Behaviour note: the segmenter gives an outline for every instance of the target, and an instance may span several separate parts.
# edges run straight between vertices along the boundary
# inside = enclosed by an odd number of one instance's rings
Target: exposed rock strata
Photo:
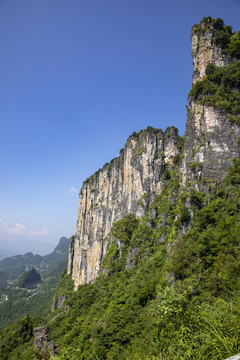
[[[77,232],[74,240],[70,246],[68,269],[68,273],[72,273],[72,277],[76,288],[81,284],[94,281],[100,266],[102,259],[106,252],[106,247],[107,243],[106,238],[113,224],[118,220],[131,213],[141,218],[145,213],[145,209],[151,202],[155,196],[161,192],[162,176],[167,165],[172,163],[174,158],[179,152],[178,147],[179,137],[175,128],[168,128],[164,134],[162,130],[157,130],[149,128],[138,135],[134,135],[129,138],[124,148],[120,153],[120,157],[116,158],[84,183],[79,196],[79,206],[77,228]]]
[[[138,217],[142,217],[155,196],[161,193],[163,182],[163,174],[167,166],[173,163],[173,159],[179,152],[178,148],[179,140],[176,129],[170,128],[165,132],[148,129],[137,135],[131,136],[120,153],[120,157],[113,160],[102,169],[85,181],[79,196],[79,206],[76,236],[70,244],[68,268],[68,274],[72,274],[76,290],[78,285],[94,281],[97,275],[103,258],[106,253],[107,237],[113,224],[118,220],[131,213]],[[219,183],[223,178],[232,162],[233,158],[239,156],[239,148],[237,141],[240,134],[239,126],[230,122],[226,113],[211,106],[199,104],[191,98],[189,103],[182,164],[179,168],[182,174],[182,189],[188,182],[197,188],[199,179]],[[204,78],[206,66],[211,62],[217,66],[223,66],[235,61],[225,54],[215,41],[216,29],[213,22],[208,18],[202,21],[199,25],[195,25],[192,30],[192,52],[194,69],[193,82]],[[128,258],[127,268],[131,268],[131,257]]]
[[[34,343],[37,354],[41,356],[41,358],[49,358],[51,354],[54,355],[58,354],[58,345],[57,345],[52,341],[50,341],[49,336],[49,328],[47,325],[45,326],[38,327],[33,329],[34,333]]]
[[[237,141],[240,134],[240,130],[239,126],[230,122],[225,112],[208,105],[198,104],[192,100],[189,107],[187,119],[187,124],[185,138],[183,168],[183,184],[185,185],[187,180],[199,179],[206,180],[211,180],[218,183],[222,180],[226,173],[234,158],[239,156],[239,147]]]
[[[66,296],[64,295],[56,295],[58,296],[54,297],[54,301],[52,307],[52,311],[56,311],[55,310],[62,307],[66,299]]]
[[[184,151],[183,168],[183,184],[185,185],[187,180],[200,179],[211,180],[219,183],[223,178],[232,162],[233,158],[239,156],[239,148],[237,141],[240,134],[240,130],[238,125],[232,124],[225,112],[221,110],[208,105],[199,104],[194,100],[190,98],[188,109]],[[192,54],[194,70],[193,75],[193,83],[204,78],[205,74],[206,66],[211,63],[218,67],[228,65],[236,60],[223,52],[220,46],[218,46],[215,39],[217,31],[216,24],[211,18],[205,18],[198,24],[193,26],[191,35],[192,45]]]
[[[237,59],[233,59],[223,52],[220,46],[218,46],[215,39],[217,30],[216,25],[212,22],[211,18],[206,18],[199,23],[201,24],[194,25],[192,29],[191,39],[192,43],[192,54],[194,70],[193,75],[193,82],[194,84],[197,80],[201,80],[204,76],[206,67],[209,63],[213,63],[217,66],[226,66]]]

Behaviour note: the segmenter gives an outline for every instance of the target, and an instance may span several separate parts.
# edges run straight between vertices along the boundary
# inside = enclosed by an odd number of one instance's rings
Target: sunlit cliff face
[[[111,164],[107,165],[83,184],[79,197],[79,205],[77,229],[76,237],[70,248],[68,268],[68,273],[72,273],[76,288],[80,284],[94,281],[97,275],[102,259],[106,252],[106,238],[111,229],[112,225],[118,220],[131,213],[141,218],[144,215],[146,207],[150,204],[154,197],[161,193],[162,178],[166,165],[172,163],[174,158],[179,152],[178,148],[179,138],[176,129],[170,128],[164,134],[162,130],[155,131],[147,130],[138,135],[130,137],[121,153],[120,157],[113,160]]]
[[[163,175],[167,167],[171,167],[180,151],[180,140],[176,128],[169,128],[165,131],[149,128],[137,134],[133,134],[128,140],[119,157],[114,159],[85,181],[79,195],[79,204],[77,228],[76,235],[70,245],[68,268],[68,274],[72,275],[76,290],[79,285],[94,281],[99,271],[102,260],[106,253],[107,243],[107,237],[114,223],[128,214],[133,214],[137,217],[142,217],[154,198],[161,193],[162,186],[166,180]],[[181,175],[181,189],[188,184],[198,190],[200,180],[205,180],[205,185],[210,181],[218,183],[222,180],[232,162],[233,158],[239,156],[239,149],[237,141],[240,134],[239,126],[230,122],[225,112],[208,105],[200,104],[190,97],[189,102],[184,146],[181,154],[183,162],[177,167]],[[206,66],[210,63],[220,66],[228,65],[232,60],[214,43],[215,31],[209,20],[205,19],[199,25],[195,25],[192,30],[192,52],[194,68],[193,83],[202,79],[205,75]],[[207,192],[207,184],[204,188]]]

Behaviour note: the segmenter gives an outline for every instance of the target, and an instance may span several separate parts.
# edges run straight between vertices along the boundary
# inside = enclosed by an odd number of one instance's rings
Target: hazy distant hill
[[[65,238],[67,237],[62,237],[53,252],[47,255],[42,257],[41,265],[42,263],[42,265],[46,264],[46,266],[54,267],[55,266],[59,263],[61,262],[65,262],[67,263],[69,247],[70,239]]]
[[[18,255],[7,258],[0,261],[0,328],[1,328],[19,319],[26,313],[33,315],[45,315],[51,311],[52,301],[54,293],[63,272],[67,268],[68,252],[70,239],[62,237],[53,252],[45,256],[33,255],[30,251],[24,255]],[[36,282],[30,285],[28,277],[31,276],[33,267],[42,279],[41,284]],[[27,276],[27,286],[25,284]]]
[[[27,271],[21,275],[17,283],[18,287],[22,288],[26,288],[30,286],[32,287],[33,286],[41,281],[41,277],[39,273],[33,268],[32,269]]]
[[[0,285],[2,282],[2,273],[7,274],[7,278],[10,282],[14,281],[23,273],[33,267],[39,267],[40,264],[43,259],[43,257],[39,255],[34,255],[30,252],[29,252],[24,255],[17,255],[10,257],[4,259],[0,261]],[[1,289],[1,284],[0,287]]]
[[[70,239],[65,238],[67,237],[62,237],[53,252],[47,255],[43,256],[36,254],[35,256],[31,251],[23,255],[17,255],[10,257],[4,259],[0,261],[0,289],[6,286],[10,281],[10,284],[18,279],[20,275],[34,267],[38,271],[41,273],[47,270],[52,270],[58,263],[63,263],[63,269],[67,266],[68,251]]]

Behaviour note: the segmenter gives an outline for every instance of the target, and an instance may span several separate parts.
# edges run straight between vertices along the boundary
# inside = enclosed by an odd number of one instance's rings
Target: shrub
[[[185,222],[189,221],[191,219],[191,215],[189,210],[186,206],[182,206],[181,210],[180,211],[180,220],[182,223]]]
[[[167,168],[166,168],[163,175],[163,180],[170,180],[171,178],[171,173],[169,169]]]
[[[190,192],[190,198],[191,204],[200,209],[202,207],[203,203],[203,194],[196,191],[192,189]]]
[[[240,88],[240,61],[239,61],[232,64],[222,67],[217,68],[210,64],[206,67],[206,77],[202,81],[198,81],[193,85],[192,89],[188,95],[200,103],[207,104],[214,106],[223,110],[227,112],[231,121],[239,123],[238,115],[240,114],[240,93],[235,90]]]
[[[211,63],[207,65],[205,70],[205,74],[207,75],[211,75],[215,72],[216,68],[217,67],[213,64]]]

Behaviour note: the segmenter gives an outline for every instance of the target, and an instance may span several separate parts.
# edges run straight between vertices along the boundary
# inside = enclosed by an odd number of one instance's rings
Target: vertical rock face
[[[179,152],[178,148],[179,138],[176,128],[168,128],[164,134],[162,130],[148,128],[140,133],[132,135],[128,140],[124,148],[120,153],[120,157],[113,159],[110,164],[107,164],[100,170],[84,182],[79,197],[79,206],[77,228],[75,239],[71,242],[70,246],[68,268],[68,273],[72,275],[76,288],[81,284],[94,281],[97,275],[102,259],[106,252],[106,247],[107,243],[106,238],[111,229],[112,225],[118,220],[131,213],[139,217],[143,217],[146,208],[151,202],[154,197],[161,192],[161,183],[162,176],[167,165],[172,163],[174,158]]]
[[[217,44],[216,40],[216,36],[218,29],[218,23],[210,18],[205,18],[198,24],[193,26],[192,31],[191,37],[192,45],[192,54],[194,70],[193,75],[193,82],[194,84],[197,80],[201,80],[204,76],[206,67],[209,63],[213,63],[216,66],[224,66],[230,64],[233,60],[226,54],[222,51],[221,47]]]
[[[226,113],[222,110],[206,104],[201,104],[190,98],[189,103],[185,136],[183,171],[183,177],[184,183],[188,180],[199,179],[214,180],[218,183],[223,178],[227,170],[232,163],[233,158],[239,156],[239,148],[237,141],[240,134],[238,125],[231,123]],[[218,67],[229,65],[236,60],[225,53],[217,43],[216,39],[218,32],[218,22],[210,18],[204,18],[199,24],[193,26],[191,38],[192,42],[192,55],[194,68],[193,79],[193,83],[204,78],[206,66],[211,63]]]
[[[138,217],[142,217],[156,195],[160,194],[163,183],[163,174],[167,166],[173,163],[173,159],[178,153],[180,139],[175,128],[168,128],[164,134],[162,130],[149,128],[137,134],[133,134],[128,140],[119,157],[114,159],[88,179],[84,183],[79,196],[79,207],[76,237],[72,239],[69,252],[68,274],[72,274],[76,290],[78,285],[95,281],[103,258],[106,253],[107,237],[113,224],[118,220],[131,213]],[[240,133],[239,126],[230,122],[227,114],[221,110],[190,98],[189,103],[182,164],[179,169],[182,173],[182,188],[188,183],[197,188],[200,180],[219,182],[223,179],[234,157],[239,156],[238,140]],[[211,63],[217,66],[225,66],[236,60],[227,55],[218,44],[216,39],[219,29],[219,21],[206,17],[199,25],[192,26],[192,51],[194,70],[193,83],[204,78],[206,66]]]
[[[225,175],[234,158],[239,156],[239,147],[237,141],[240,134],[239,126],[230,122],[225,112],[219,109],[207,105],[199,104],[195,101],[191,100],[189,106],[186,131],[185,136],[183,169],[183,177],[184,183],[188,180],[196,179],[211,180],[219,183]]]

